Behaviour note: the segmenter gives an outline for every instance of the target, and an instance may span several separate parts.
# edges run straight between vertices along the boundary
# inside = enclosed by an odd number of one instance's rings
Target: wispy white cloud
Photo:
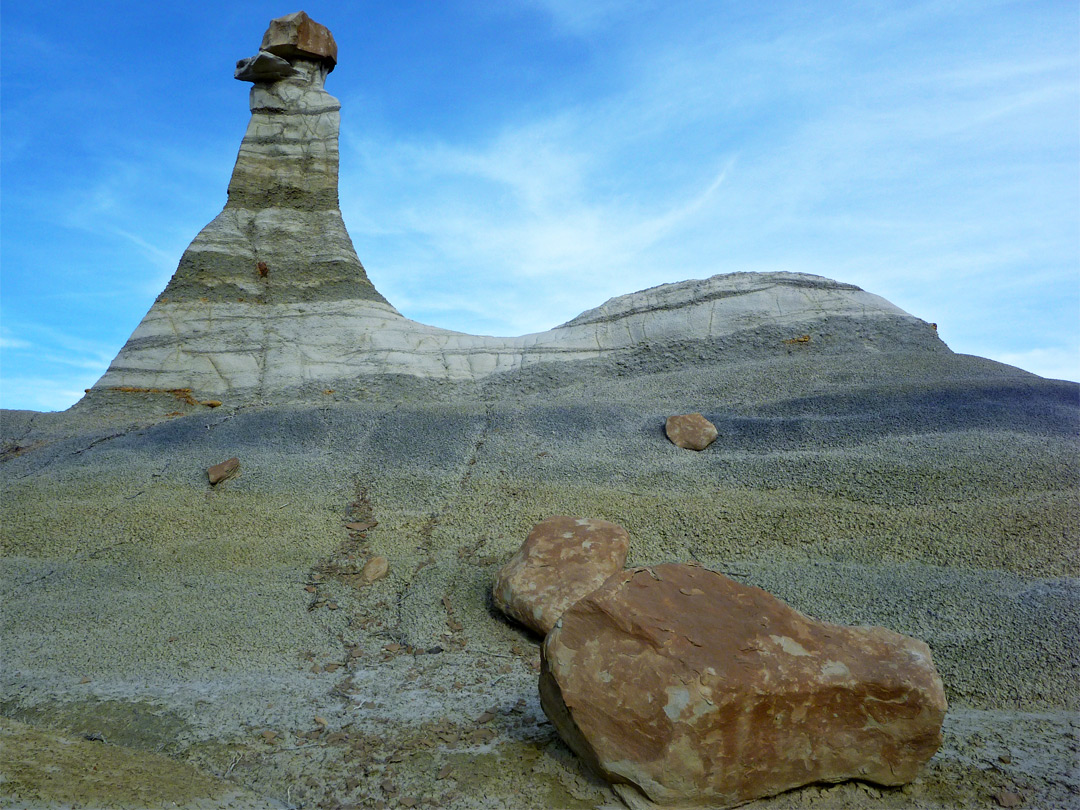
[[[344,209],[358,243],[392,234],[394,255],[368,256],[369,272],[376,276],[385,271],[388,283],[376,282],[406,314],[468,313],[481,318],[496,308],[504,331],[519,332],[550,328],[634,284],[648,285],[653,279],[640,272],[642,256],[702,213],[720,188],[731,164],[694,178],[695,184],[665,197],[650,200],[595,193],[598,156],[581,154],[574,139],[555,127],[541,134],[538,126],[521,133],[505,132],[487,148],[364,143],[362,152],[379,157],[364,167],[366,192],[377,186],[379,199],[408,174],[418,191],[406,195],[395,207],[373,206],[359,194],[345,193]],[[441,280],[448,266],[461,268],[476,293],[456,296]],[[419,241],[440,266],[424,265],[415,248],[404,257],[399,244]]]
[[[654,4],[654,0],[525,0],[526,4],[533,6],[548,14],[556,28],[573,35],[583,35],[591,32],[604,25],[609,24],[613,18],[637,11]]]
[[[171,275],[175,269],[180,255],[176,249],[176,246],[171,244],[164,247],[152,244],[138,235],[123,228],[109,226],[108,231],[134,245],[161,270],[167,271]]]
[[[33,344],[27,341],[2,335],[0,338],[0,349],[28,349],[33,348]]]
[[[46,411],[64,410],[73,404],[96,382],[111,359],[112,349],[99,342],[84,339],[39,325],[20,325],[13,329],[6,323],[0,336],[0,395],[3,406]]]
[[[28,410],[45,411],[59,411],[67,409],[84,395],[84,390],[92,386],[97,380],[99,375],[93,374],[69,375],[61,381],[52,376],[13,376],[3,373],[0,377],[0,386],[6,401],[12,403],[9,407]]]
[[[769,267],[840,277],[884,295],[920,304],[936,293],[957,310],[964,308],[963,284],[1007,287],[1024,272],[1060,286],[1068,281],[1070,268],[1050,269],[1072,230],[1066,223],[1076,212],[1043,156],[1028,154],[1039,130],[1060,124],[1077,99],[1068,60],[1016,54],[942,53],[912,71],[869,60],[865,69],[847,51],[877,47],[892,31],[940,22],[943,12],[933,3],[881,15],[878,27],[806,19],[807,29],[778,28],[773,34],[719,48],[714,19],[670,37],[666,31],[629,62],[630,79],[618,92],[548,115],[504,123],[502,130],[481,142],[454,144],[353,137],[354,153],[365,158],[362,170],[343,178],[343,203],[349,225],[375,241],[365,258],[374,277],[386,270],[390,294],[423,312],[445,311],[467,316],[472,307],[435,302],[451,286],[438,281],[446,273],[497,297],[506,329],[520,331],[547,327],[613,295],[653,284],[727,271]],[[441,324],[468,330],[466,322]]]
[[[1061,347],[1041,347],[1018,352],[1005,352],[989,355],[992,359],[1030,371],[1042,377],[1080,382],[1080,343],[1069,348]]]

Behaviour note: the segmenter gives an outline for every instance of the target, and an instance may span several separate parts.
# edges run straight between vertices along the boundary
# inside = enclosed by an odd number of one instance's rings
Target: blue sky
[[[341,205],[346,224],[373,283],[405,316],[470,333],[512,335],[548,329],[611,297],[654,285],[726,272],[785,270],[814,273],[856,284],[939,326],[951,349],[1007,362],[1046,376],[1080,380],[1080,16],[1075,1],[715,2],[589,0],[399,2],[308,3],[303,9],[334,32],[341,59],[326,88],[342,100]],[[247,85],[231,78],[235,60],[253,54],[269,20],[298,8],[265,3],[4,2],[0,17],[0,407],[51,410],[68,407],[99,377],[171,276],[186,245],[219,211],[248,116]]]

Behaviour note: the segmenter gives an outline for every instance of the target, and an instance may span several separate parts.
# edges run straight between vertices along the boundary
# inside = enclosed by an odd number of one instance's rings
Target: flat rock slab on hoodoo
[[[497,573],[493,593],[494,602],[503,612],[542,635],[546,635],[566,609],[624,567],[629,547],[629,536],[621,526],[606,521],[566,516],[555,516],[536,524],[519,550]]]
[[[842,627],[807,618],[766,592],[694,565],[667,564],[630,570],[614,577],[569,609],[545,641],[540,685],[543,708],[568,744],[608,781],[633,784],[654,802],[669,805],[709,802],[710,806],[729,807],[814,782],[837,782],[853,778],[888,785],[908,783],[939,747],[947,700],[926,644],[880,627]]]
[[[670,441],[680,448],[698,451],[704,450],[716,440],[718,433],[716,426],[700,413],[692,413],[668,417],[665,426],[665,432]]]
[[[296,69],[285,59],[266,51],[261,51],[254,56],[237,61],[234,77],[238,80],[256,82],[272,82],[291,77],[297,74]]]

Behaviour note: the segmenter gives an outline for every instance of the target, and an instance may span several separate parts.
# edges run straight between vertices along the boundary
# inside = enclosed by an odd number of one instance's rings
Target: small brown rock
[[[240,463],[238,458],[234,457],[206,469],[210,485],[215,485],[222,481],[232,477],[239,471]]]
[[[1001,790],[996,793],[993,798],[1000,807],[1007,808],[1014,808],[1023,806],[1023,798],[1018,794],[1011,791]]]
[[[716,427],[699,412],[668,417],[666,421],[665,430],[667,436],[672,443],[681,448],[702,451],[715,441],[718,435]]]
[[[568,516],[554,516],[535,525],[519,550],[497,573],[493,589],[494,603],[506,614],[542,635],[546,635],[566,609],[599,586],[610,576],[623,568],[629,548],[629,536],[621,526],[606,521]]]
[[[345,524],[345,528],[350,531],[357,532],[363,532],[372,529],[378,525],[378,521],[369,521],[365,522],[354,522]]]
[[[368,560],[363,567],[361,574],[362,581],[366,584],[370,584],[386,577],[389,571],[389,564],[387,558],[383,556],[376,556]]]

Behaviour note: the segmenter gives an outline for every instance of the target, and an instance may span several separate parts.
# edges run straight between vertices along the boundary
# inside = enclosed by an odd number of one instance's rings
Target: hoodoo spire
[[[386,302],[370,283],[352,245],[339,210],[338,189],[340,102],[324,90],[324,80],[337,62],[337,46],[329,30],[300,12],[271,21],[257,55],[238,62],[235,77],[253,83],[250,93],[251,116],[230,181],[225,209],[190,245],[159,302],[193,301],[223,304],[358,299]]]

